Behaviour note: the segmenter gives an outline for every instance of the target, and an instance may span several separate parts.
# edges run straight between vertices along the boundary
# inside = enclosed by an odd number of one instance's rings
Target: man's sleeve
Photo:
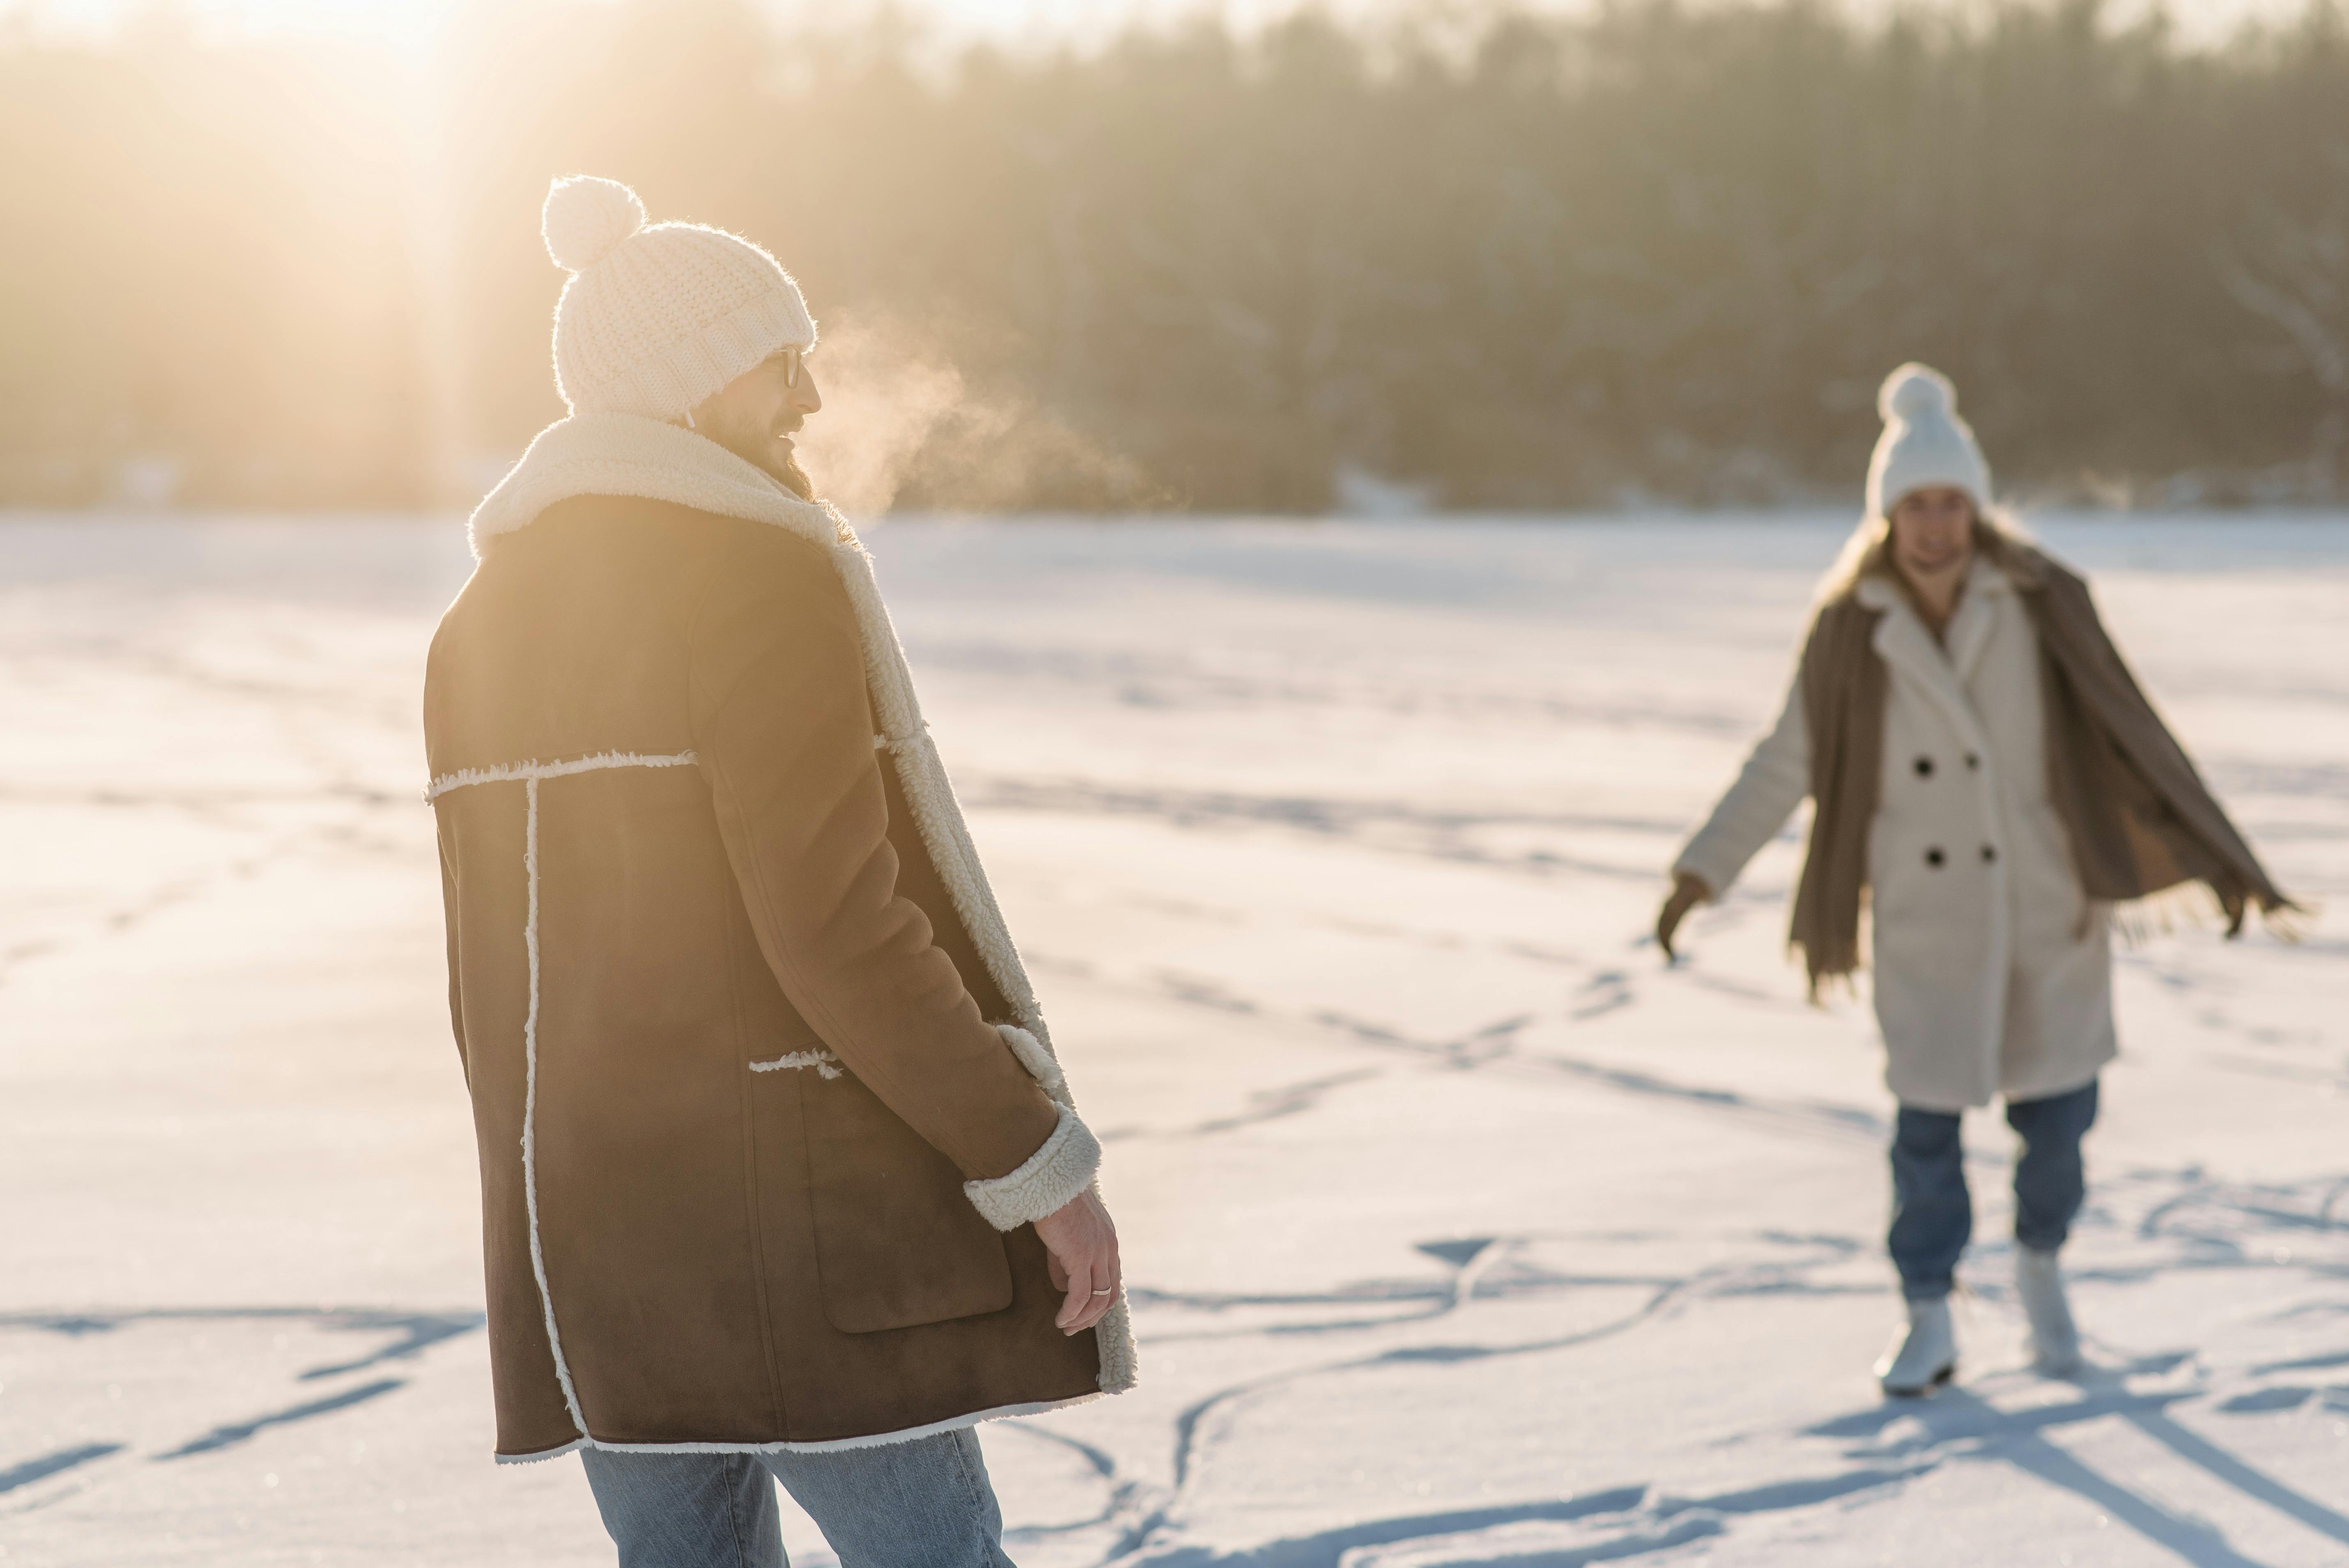
[[[887,837],[888,814],[857,626],[845,590],[823,550],[781,531],[739,548],[713,577],[690,633],[694,743],[736,879],[764,955],[783,993],[849,1070],[963,1171],[973,1203],[1000,1230],[1056,1212],[1090,1182],[1099,1161],[1099,1145],[1072,1112],[1053,1104],[977,1006],[918,907],[895,893],[899,861]]]

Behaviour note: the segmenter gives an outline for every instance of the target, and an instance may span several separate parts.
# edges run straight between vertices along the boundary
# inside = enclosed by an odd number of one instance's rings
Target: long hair
[[[1847,597],[1863,579],[1872,575],[1884,575],[1907,593],[1907,582],[1890,561],[1890,522],[1886,516],[1865,517],[1846,542],[1835,562],[1822,578],[1814,597],[1814,608]],[[2020,586],[2036,586],[2041,577],[2038,563],[2042,552],[2016,516],[2006,508],[1975,508],[1971,526],[1972,548]]]

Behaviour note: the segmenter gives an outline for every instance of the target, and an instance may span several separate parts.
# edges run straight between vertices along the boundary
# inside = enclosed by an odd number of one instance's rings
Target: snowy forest
[[[2091,0],[1853,18],[1808,0],[1706,6],[1622,0],[1574,15],[1438,6],[1349,25],[1310,12],[1253,32],[1204,21],[1064,46],[946,44],[901,16],[790,21],[740,0],[532,0],[464,9],[421,64],[328,40],[224,38],[155,15],[105,39],[52,37],[0,5],[0,503],[380,508],[460,503],[553,417],[546,332],[560,281],[535,232],[549,176],[581,170],[630,181],[654,211],[757,236],[801,278],[824,331],[831,384],[887,449],[842,453],[872,508],[1321,511],[1358,476],[1441,509],[1748,503],[1843,496],[1865,461],[1878,378],[1909,356],[1947,368],[2010,488],[2029,500],[2169,505],[2338,500],[2349,478],[2349,25],[2323,0],[2289,25],[2189,42],[2160,17],[2117,24]]]

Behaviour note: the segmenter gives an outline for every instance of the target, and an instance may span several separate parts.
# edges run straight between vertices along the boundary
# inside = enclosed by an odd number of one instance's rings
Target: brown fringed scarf
[[[2192,881],[2208,884],[2226,915],[2228,936],[2238,935],[2251,905],[2268,916],[2297,908],[2280,892],[2144,695],[2104,627],[2085,580],[2022,541],[2002,533],[1984,542],[2013,583],[2037,632],[2045,712],[2048,795],[2067,832],[2087,898],[2115,903],[2138,900]],[[1878,806],[1889,676],[1872,642],[1881,614],[1854,598],[1854,583],[1821,605],[1806,646],[1798,674],[1808,726],[1814,820],[1792,918],[1790,943],[1803,951],[1814,997],[1823,982],[1849,977],[1860,965],[1859,931],[1870,826]]]

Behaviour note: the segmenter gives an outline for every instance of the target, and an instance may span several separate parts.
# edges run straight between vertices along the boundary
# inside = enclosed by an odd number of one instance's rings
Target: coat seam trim
[[[541,778],[526,775],[524,861],[527,887],[525,942],[528,968],[528,999],[524,1027],[525,1088],[521,1149],[533,1266],[542,1302],[544,1326],[563,1398],[576,1430],[585,1438],[589,1431],[561,1343],[543,1251],[535,1170],[535,1115],[538,1073],[537,1027],[541,999],[539,829]]]
[[[523,867],[526,896],[524,939],[527,971],[527,1001],[523,1029],[525,1083],[520,1150],[533,1272],[542,1303],[543,1326],[564,1406],[581,1441],[593,1443],[561,1341],[545,1262],[536,1181],[535,1114],[538,1080],[537,1029],[541,1007],[540,877],[540,790],[543,780],[594,771],[636,767],[658,768],[691,765],[693,752],[666,755],[607,752],[546,764],[534,759],[457,771],[434,779],[426,795],[428,802],[456,789],[492,783],[522,781],[524,792]]]
[[[690,749],[674,754],[652,754],[611,750],[551,762],[533,759],[457,770],[433,778],[424,796],[428,804],[452,791],[486,784],[519,781],[528,783],[601,770],[634,768],[665,768],[695,765],[697,755]]]
[[[738,1081],[735,1095],[741,1117],[744,1146],[743,1185],[753,1284],[760,1321],[760,1347],[768,1375],[774,1430],[787,1431],[781,1381],[774,1350],[775,1327],[768,1287],[762,1208],[760,1199],[760,1168],[756,1100]],[[743,987],[740,980],[738,938],[730,923],[725,944],[729,987],[734,1028],[733,1055],[740,1059],[749,1034],[742,1018]]]
[[[968,1429],[986,1421],[1020,1418],[1053,1412],[1108,1397],[1112,1390],[1098,1390],[1058,1398],[1001,1406],[962,1414],[916,1427],[883,1433],[833,1439],[784,1440],[764,1443],[731,1442],[626,1443],[585,1437],[552,1449],[516,1454],[498,1453],[493,1457],[501,1464],[528,1463],[558,1457],[582,1448],[611,1452],[761,1454],[826,1453],[898,1445]]]
[[[748,1062],[748,1070],[760,1073],[814,1068],[822,1079],[836,1079],[844,1076],[838,1055],[832,1051],[818,1050],[789,1053],[771,1060]]]

